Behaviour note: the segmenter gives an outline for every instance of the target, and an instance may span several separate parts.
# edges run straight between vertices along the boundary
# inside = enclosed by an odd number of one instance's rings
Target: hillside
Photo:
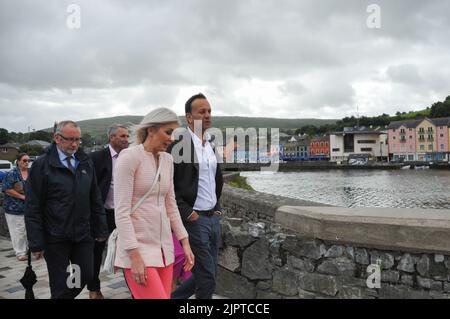
[[[213,119],[213,126],[221,129],[226,128],[236,128],[240,127],[245,128],[253,127],[258,128],[271,128],[296,129],[306,125],[311,125],[318,126],[335,123],[338,120],[328,119],[289,119],[267,118],[247,117],[215,116]],[[109,126],[114,123],[119,123],[131,126],[132,124],[137,124],[142,120],[142,116],[119,116],[117,117],[94,119],[79,121],[78,122],[83,133],[89,133],[91,136],[96,137],[104,136]],[[184,116],[179,118],[183,126],[185,123],[185,118]],[[49,128],[44,131],[50,131],[53,130]]]

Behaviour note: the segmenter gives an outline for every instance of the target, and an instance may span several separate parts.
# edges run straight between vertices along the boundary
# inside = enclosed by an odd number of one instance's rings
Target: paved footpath
[[[25,291],[23,287],[19,281],[23,275],[27,265],[27,261],[18,261],[12,248],[10,240],[4,237],[0,237],[0,299],[24,299]],[[105,298],[110,299],[130,299],[131,296],[121,273],[119,272],[113,275],[109,275],[102,272],[100,277],[102,288],[102,292]],[[36,299],[50,299],[50,292],[46,265],[45,261],[42,257],[40,260],[32,260],[32,265],[37,277],[37,282],[33,287],[33,289]],[[88,291],[86,287],[76,299],[88,299]]]
[[[7,238],[0,236],[0,299],[24,299],[25,291],[22,285],[19,281],[22,277],[27,266],[27,261],[18,261],[14,253],[10,240]],[[116,274],[110,275],[103,273],[100,274],[101,288],[102,293],[106,299],[131,299],[131,295],[121,272],[117,272]],[[37,276],[37,282],[33,287],[33,291],[36,299],[50,299],[50,292],[46,264],[43,257],[39,260],[32,260],[32,266]],[[89,299],[89,291],[85,288],[76,299]],[[215,295],[212,299],[225,299],[221,296]]]

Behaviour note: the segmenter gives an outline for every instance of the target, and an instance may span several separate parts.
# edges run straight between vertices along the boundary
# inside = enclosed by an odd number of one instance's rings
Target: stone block
[[[413,273],[415,272],[415,268],[416,260],[410,254],[406,253],[401,258],[397,267],[398,270],[409,273]]]
[[[219,266],[218,268],[218,272],[216,288],[216,294],[226,297],[236,299],[254,299],[256,296],[256,290],[255,285],[245,278],[239,275],[229,271]]]
[[[292,236],[288,236],[282,245],[282,249],[286,250],[294,256],[299,258],[303,257],[307,257],[312,259],[317,260],[323,257],[326,252],[326,248],[324,244],[318,240],[299,239]]]
[[[342,276],[347,276],[351,277],[355,275],[355,264],[350,260],[344,257],[339,257],[341,258],[329,259],[325,260],[318,266],[317,271],[321,273]]]
[[[400,282],[404,285],[406,285],[412,287],[414,284],[414,279],[412,275],[410,275],[402,274]]]
[[[420,259],[418,260],[417,265],[417,270],[421,276],[427,276],[429,275],[430,265],[430,260],[428,256],[426,255],[422,255]]]
[[[269,242],[265,239],[259,239],[253,244],[244,251],[242,259],[242,265],[241,274],[246,277],[252,280],[260,279],[272,279],[272,272],[273,268],[269,260]]]
[[[371,251],[370,256],[370,260],[371,264],[376,264],[378,260],[382,262],[381,263],[382,270],[390,269],[394,264],[394,255],[390,253],[381,252],[377,251]]]
[[[393,284],[398,283],[398,282],[400,278],[400,273],[397,271],[387,270],[389,271],[382,271],[381,274],[381,280],[382,282],[395,283]]]
[[[314,265],[311,261],[307,259],[303,259],[297,258],[293,256],[289,256],[288,259],[288,264],[289,266],[304,272],[314,272]]]
[[[291,270],[285,269],[276,269],[273,274],[273,290],[283,295],[289,296],[293,296],[298,294],[298,286],[299,274]]]
[[[338,289],[338,285],[335,278],[332,276],[313,273],[307,273],[301,276],[300,275],[299,284],[300,288],[303,290],[314,292],[322,294],[333,297],[337,295]]]
[[[233,272],[238,270],[241,267],[240,262],[238,255],[238,249],[234,247],[230,246],[226,247],[220,251],[219,256],[218,264],[224,268],[228,270]]]
[[[362,248],[357,248],[355,251],[355,261],[360,264],[365,265],[369,265],[370,262],[369,255],[366,249]]]
[[[333,245],[327,250],[324,256],[324,257],[329,258],[334,258],[341,257],[344,255],[345,249],[343,246],[339,245]]]

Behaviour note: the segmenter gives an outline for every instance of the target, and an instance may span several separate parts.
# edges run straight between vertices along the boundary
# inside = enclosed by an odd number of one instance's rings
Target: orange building
[[[323,137],[316,137],[311,139],[310,144],[310,158],[313,159],[329,159],[330,155],[330,147],[329,138],[330,137],[327,136]]]

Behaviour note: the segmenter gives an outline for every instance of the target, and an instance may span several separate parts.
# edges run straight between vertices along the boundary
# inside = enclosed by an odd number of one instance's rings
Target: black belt
[[[209,217],[214,216],[215,212],[215,210],[213,209],[209,210],[203,211],[198,210],[194,210],[196,211],[198,215],[206,216]]]
[[[105,207],[105,212],[108,213],[114,213],[114,209],[106,209]]]

